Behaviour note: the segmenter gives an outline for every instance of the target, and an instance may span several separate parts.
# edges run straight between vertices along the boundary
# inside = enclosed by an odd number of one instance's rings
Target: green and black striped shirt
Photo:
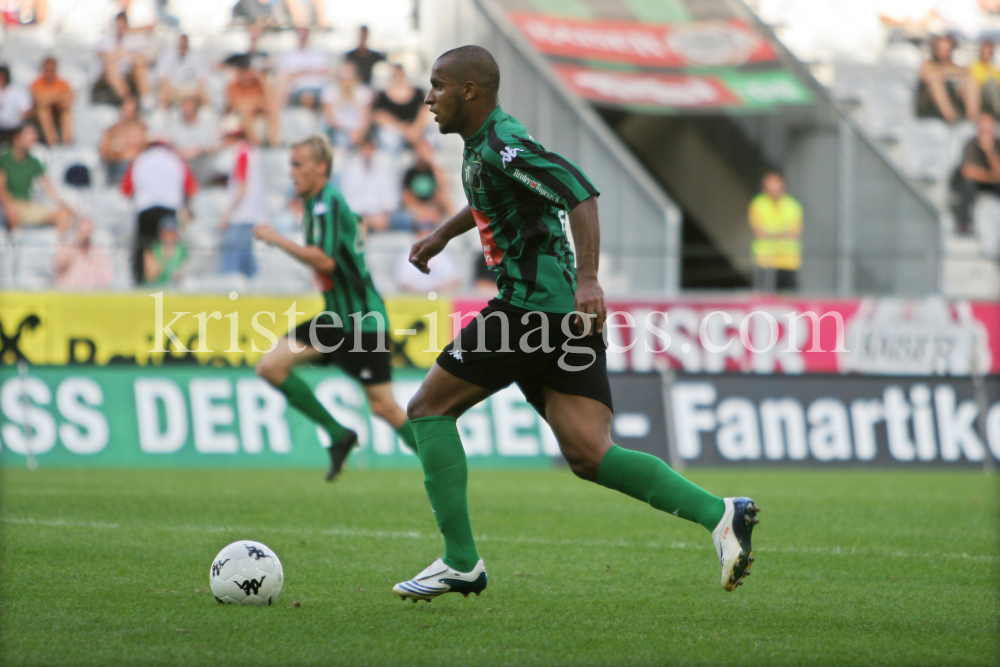
[[[317,273],[325,301],[325,310],[335,313],[340,317],[345,331],[354,331],[354,320],[350,317],[352,313],[360,313],[359,317],[372,313],[380,313],[387,328],[388,320],[383,299],[377,292],[367,269],[363,249],[363,235],[360,228],[360,220],[350,209],[340,192],[328,183],[318,195],[303,201],[303,228],[306,245],[318,247],[336,262],[336,266],[332,275]],[[361,332],[377,332],[379,325],[376,317],[371,316],[361,319]]]
[[[500,301],[525,309],[564,314],[573,310],[576,287],[575,260],[567,238],[568,213],[581,202],[600,193],[576,165],[556,153],[547,151],[529,135],[524,126],[497,106],[482,127],[465,141],[462,179],[464,192],[478,227],[487,264],[496,276]]]

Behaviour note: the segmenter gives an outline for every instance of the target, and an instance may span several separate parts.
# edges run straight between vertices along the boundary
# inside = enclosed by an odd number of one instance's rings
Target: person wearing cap
[[[169,145],[167,136],[155,136],[147,146],[129,165],[121,182],[121,190],[128,197],[132,198],[138,214],[135,240],[132,259],[133,278],[136,284],[146,284],[147,253],[160,237],[160,228],[165,225],[176,225],[178,214],[197,190],[197,183],[191,170],[184,159]]]
[[[247,139],[245,130],[238,117],[230,115],[225,118],[220,129],[224,146],[233,146],[235,155],[227,186],[230,202],[219,222],[222,238],[220,248],[220,274],[240,273],[251,279],[258,271],[253,251],[253,226],[267,222],[265,195],[266,186],[260,150]]]

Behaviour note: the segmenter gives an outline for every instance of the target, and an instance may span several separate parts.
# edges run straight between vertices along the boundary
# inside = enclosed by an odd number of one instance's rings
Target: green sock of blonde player
[[[277,388],[287,397],[290,404],[299,410],[323,428],[330,434],[333,444],[338,441],[346,434],[347,429],[334,419],[316,398],[313,392],[304,381],[293,373]]]
[[[416,439],[410,422],[408,420],[396,430],[397,435],[412,449],[414,453],[418,452]]]
[[[445,564],[461,572],[469,572],[474,568],[479,559],[473,536],[467,498],[468,471],[466,457],[454,417],[434,416],[412,420],[411,424],[418,444],[418,453],[425,475],[425,487],[440,530],[445,540],[445,553],[443,557]]]
[[[710,494],[677,473],[659,459],[648,454],[625,449],[613,444],[602,460],[598,472],[596,483],[647,503],[657,509],[700,524],[710,531],[714,530],[722,518],[725,510],[724,500]]]

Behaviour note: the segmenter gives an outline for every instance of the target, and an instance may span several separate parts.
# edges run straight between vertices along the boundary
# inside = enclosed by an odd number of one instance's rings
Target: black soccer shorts
[[[364,385],[382,384],[391,381],[391,354],[388,350],[390,342],[388,336],[384,336],[386,351],[377,351],[379,337],[377,333],[360,333],[360,346],[356,349],[354,332],[337,327],[321,326],[326,323],[322,321],[315,331],[316,342],[327,348],[336,347],[336,349],[328,352],[323,352],[322,365],[336,365]],[[307,320],[296,327],[293,337],[301,344],[313,347],[310,332],[311,320]]]
[[[474,318],[461,331],[458,337],[443,350],[437,359],[437,364],[456,377],[494,392],[514,383],[521,389],[527,400],[544,419],[545,415],[544,395],[542,388],[546,386],[561,393],[588,397],[603,403],[613,410],[611,391],[607,373],[606,346],[602,334],[592,334],[586,337],[568,336],[563,327],[564,314],[530,311],[500,303],[494,300],[481,313],[484,319]],[[502,318],[506,319],[508,332],[506,349],[511,351],[504,351]],[[548,334],[548,345],[543,350],[543,322]]]

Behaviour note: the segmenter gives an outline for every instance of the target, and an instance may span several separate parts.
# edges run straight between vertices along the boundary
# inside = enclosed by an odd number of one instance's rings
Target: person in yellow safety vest
[[[755,266],[754,286],[763,291],[794,291],[797,286],[797,273],[801,266],[801,235],[803,220],[803,210],[799,202],[785,192],[785,184],[782,174],[770,171],[763,178],[762,187],[763,191],[754,198],[749,207],[749,221],[755,237],[751,247]]]

